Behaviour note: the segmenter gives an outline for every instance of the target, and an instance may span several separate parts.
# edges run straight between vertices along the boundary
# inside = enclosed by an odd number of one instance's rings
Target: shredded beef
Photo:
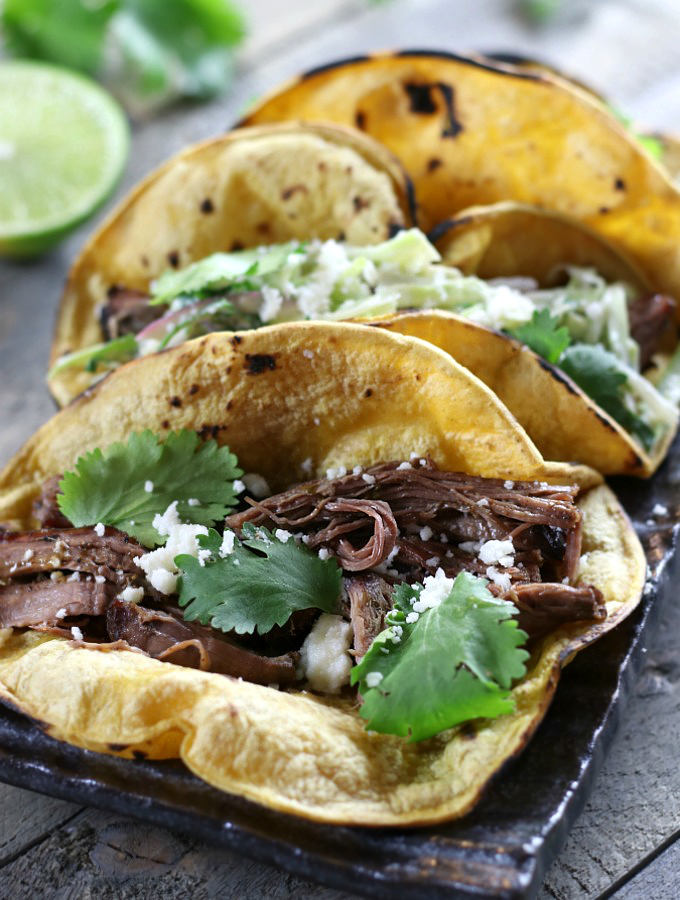
[[[0,579],[31,575],[58,570],[82,572],[101,577],[117,585],[143,584],[143,572],[133,561],[145,552],[144,548],[133,539],[115,528],[106,528],[103,536],[98,536],[92,527],[85,528],[47,529],[30,532],[0,534]]]
[[[368,575],[348,578],[344,579],[344,587],[349,605],[349,617],[353,628],[355,657],[358,661],[365,655],[374,639],[384,628],[385,616],[393,606],[391,586],[381,577]]]
[[[107,630],[111,640],[123,640],[132,646],[140,648],[154,658],[184,666],[242,678],[259,684],[292,684],[297,680],[296,663],[300,655],[292,652],[278,657],[262,656],[237,645],[225,635],[195,623],[184,621],[169,612],[146,609],[135,604],[116,601],[109,606],[107,614]]]
[[[44,528],[70,528],[71,524],[61,511],[58,505],[57,498],[60,492],[59,485],[62,475],[56,475],[45,482],[38,500],[34,503],[33,512],[40,525]]]
[[[136,334],[153,321],[164,311],[163,307],[151,306],[149,302],[150,296],[143,292],[127,288],[123,286],[115,285],[108,289],[107,302],[100,309],[100,320],[103,332],[106,340],[111,340],[126,334]]]
[[[108,602],[113,599],[114,589],[109,585],[92,581],[57,582],[48,579],[25,583],[11,583],[5,586],[0,586],[0,627],[29,627],[35,625],[60,625],[64,617],[83,616],[99,616],[105,613]]]
[[[393,570],[403,579],[415,581],[440,565],[449,576],[465,570],[484,574],[476,557],[456,549],[463,542],[513,539],[517,565],[507,571],[513,581],[573,579],[577,570],[581,544],[581,514],[574,501],[578,488],[534,482],[509,482],[440,471],[428,460],[403,469],[397,461],[370,467],[361,473],[307,482],[259,502],[248,500],[252,508],[229,517],[225,524],[239,532],[246,522],[269,527],[283,527],[305,536],[308,546],[313,549],[322,544],[332,550],[345,570],[361,571],[383,565],[389,557]],[[348,534],[358,542],[359,550],[349,550]],[[432,529],[432,536],[423,539],[422,528]],[[338,508],[350,496],[355,505]],[[393,540],[394,522],[399,531]]]
[[[606,610],[602,593],[594,586],[574,586],[550,583],[520,584],[505,596],[517,606],[519,612],[518,625],[532,637],[551,631],[558,626],[567,622],[584,620],[603,621],[606,617]]]
[[[672,324],[674,316],[675,302],[670,296],[660,294],[642,296],[629,305],[628,309],[631,335],[640,347],[640,367],[643,371],[649,364],[653,355],[659,349],[659,345],[665,334]]]

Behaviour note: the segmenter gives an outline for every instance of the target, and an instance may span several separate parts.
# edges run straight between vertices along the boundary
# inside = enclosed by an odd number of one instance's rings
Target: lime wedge
[[[55,66],[26,61],[0,62],[0,254],[17,257],[31,256],[45,251],[96,210],[111,193],[122,173],[128,152],[129,138],[127,120],[117,103],[99,86],[85,77]]]

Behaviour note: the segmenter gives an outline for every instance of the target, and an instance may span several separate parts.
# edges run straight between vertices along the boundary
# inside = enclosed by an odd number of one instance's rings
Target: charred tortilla
[[[297,482],[309,459],[316,475],[333,466],[355,466],[427,453],[443,469],[484,476],[580,483],[585,535],[578,579],[595,584],[603,592],[608,618],[599,624],[569,624],[549,634],[534,647],[527,674],[513,690],[516,712],[491,721],[479,720],[463,735],[457,727],[418,744],[367,732],[357,713],[356,699],[325,697],[298,691],[286,692],[175,666],[128,651],[95,652],[54,637],[5,629],[0,640],[0,681],[3,700],[43,723],[51,735],[89,749],[130,757],[141,753],[159,759],[179,756],[194,773],[216,787],[274,808],[320,821],[367,825],[416,825],[456,818],[471,808],[494,773],[525,745],[547,709],[562,667],[580,649],[628,614],[639,600],[646,567],[641,548],[617,500],[596,474],[584,468],[547,463],[492,392],[444,353],[422,341],[356,325],[306,324],[277,326],[241,334],[216,334],[123,366],[47,423],[0,473],[0,519],[18,530],[34,526],[32,507],[45,479],[65,471],[82,452],[149,426],[159,433],[187,427],[231,446],[246,469],[264,474],[276,491]]]

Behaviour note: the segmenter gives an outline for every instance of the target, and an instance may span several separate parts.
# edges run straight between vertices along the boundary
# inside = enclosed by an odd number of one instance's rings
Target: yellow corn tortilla
[[[478,206],[463,210],[454,217],[440,224],[431,236],[445,263],[460,269],[467,275],[476,275],[485,280],[509,276],[533,277],[541,287],[555,286],[567,266],[593,268],[608,282],[622,281],[630,285],[641,295],[651,291],[650,282],[639,266],[586,225],[566,215],[534,206],[507,201],[487,206]]]
[[[483,475],[583,485],[584,541],[580,578],[603,590],[609,617],[600,625],[571,624],[546,637],[534,651],[526,677],[514,688],[515,713],[450,731],[415,745],[393,736],[368,733],[358,714],[356,696],[324,697],[301,691],[284,692],[212,674],[185,669],[129,651],[94,651],[36,633],[6,630],[0,634],[0,699],[40,721],[52,736],[89,749],[128,757],[142,753],[160,759],[179,756],[194,773],[215,787],[282,811],[325,822],[364,825],[421,825],[461,816],[475,804],[492,776],[526,744],[548,707],[562,667],[580,649],[626,616],[638,602],[645,576],[645,560],[639,543],[614,495],[590,469],[544,462],[533,444],[490,390],[442,351],[417,339],[353,324],[307,323],[274,326],[239,334],[214,334],[123,366],[44,425],[0,474],[0,519],[23,529],[33,525],[31,508],[44,478],[72,467],[81,453],[126,437],[133,430],[195,428],[232,447],[244,469],[265,475],[274,491],[301,478],[303,462],[310,457],[317,475],[332,465],[352,466],[428,452],[441,467]]]
[[[380,141],[399,157],[413,180],[424,227],[431,227],[468,207],[510,200],[544,207],[578,218],[630,256],[641,268],[655,289],[680,296],[680,193],[667,174],[596,98],[564,79],[549,73],[493,64],[487,59],[424,51],[407,51],[355,58],[307,72],[268,94],[242,122],[253,125],[285,120],[329,121],[355,126]]]
[[[344,238],[352,244],[371,244],[387,240],[395,228],[412,225],[413,207],[410,184],[400,164],[383,146],[356,131],[338,126],[288,124],[238,130],[187,148],[150,174],[122,201],[89,240],[72,267],[60,305],[51,354],[51,365],[61,356],[104,340],[97,309],[106,302],[108,289],[118,285],[146,292],[151,281],[170,268],[180,268],[214,253],[294,240]],[[71,368],[49,379],[49,389],[62,407],[93,382],[91,374]]]

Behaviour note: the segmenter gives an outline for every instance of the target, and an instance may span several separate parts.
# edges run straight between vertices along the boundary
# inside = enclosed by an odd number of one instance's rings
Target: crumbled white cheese
[[[661,504],[657,503],[653,508],[652,513],[655,517],[663,517],[668,515],[668,508]]]
[[[105,528],[104,524],[100,523],[97,523],[94,528],[95,533],[100,537],[103,537],[105,533]]]
[[[33,549],[29,548],[24,552],[23,557],[23,561],[28,561],[33,557],[34,553]]]
[[[271,495],[271,490],[265,478],[257,473],[248,473],[243,476],[242,480],[248,490],[255,499],[263,499]]]
[[[127,586],[124,590],[119,593],[115,598],[125,602],[132,603],[140,603],[144,597],[144,589],[140,587]]]
[[[442,532],[439,537],[439,539],[441,543],[448,544],[449,540],[449,539],[446,533]]]
[[[652,582],[647,581],[644,586],[642,592],[644,596],[648,595],[653,589],[653,585]]]
[[[461,543],[458,545],[459,549],[466,553],[475,554],[475,555],[479,552],[481,545],[481,541],[467,541]]]
[[[320,418],[318,417],[314,417],[312,421],[315,426],[319,426],[320,424]]]
[[[322,547],[318,551],[318,556],[323,562],[329,559],[331,555],[328,549]]]
[[[515,483],[511,480],[505,480],[504,483],[504,487],[506,490],[510,490],[514,488]]]
[[[69,582],[79,582],[81,579],[81,573],[79,572],[74,572],[66,579],[68,583]]]
[[[511,580],[509,574],[500,572],[495,566],[491,566],[486,569],[486,575],[489,580],[495,583],[505,591],[509,590],[511,586]]]
[[[199,550],[197,556],[198,562],[201,567],[205,567],[206,563],[212,559],[212,554],[210,550],[206,548]]]
[[[405,619],[408,624],[412,624],[416,622],[419,618],[419,612],[412,611],[407,614]]]
[[[514,565],[514,545],[510,538],[505,540],[491,540],[487,541],[481,546],[478,554],[481,561],[487,564],[493,564],[497,563],[503,567],[508,567]]]
[[[259,316],[262,322],[269,322],[277,316],[283,303],[283,296],[279,290],[271,286],[265,284],[260,288],[263,299],[259,312]]]
[[[189,498],[186,504],[190,507],[195,507],[200,506],[200,501],[196,498]]]
[[[380,574],[397,574],[395,570],[388,568],[390,564],[397,555],[399,551],[398,545],[395,545],[383,562],[378,565],[373,567],[373,571]]]
[[[353,468],[352,473],[354,475],[359,475],[363,472],[363,467],[359,465],[358,465]]]
[[[82,641],[84,638],[82,630],[78,626],[73,626],[71,629],[72,636],[74,640],[78,641]]]
[[[50,573],[50,580],[54,582],[61,583],[66,581],[66,577],[63,572],[59,571],[55,571]]]
[[[305,475],[310,476],[313,472],[313,461],[311,457],[309,457],[303,461],[300,466],[301,470]]]
[[[383,673],[377,672],[370,672],[366,674],[365,679],[366,686],[369,688],[374,688],[378,686],[383,679]]]
[[[308,349],[304,349],[303,352],[303,356],[308,359],[313,359],[314,357],[314,353],[312,350]]]
[[[66,617],[67,613],[67,612],[66,608],[62,608],[57,611],[57,612],[55,617],[58,619],[62,619]]]
[[[144,490],[148,493],[152,493],[154,488],[154,483],[150,480],[146,480],[144,486]]]
[[[233,552],[236,534],[231,530],[225,529],[219,553],[219,557],[225,558]]]
[[[369,473],[362,473],[362,480],[366,483],[370,485],[375,484],[376,480],[375,476]]]
[[[94,581],[98,584],[103,584],[106,582],[106,578],[102,575],[95,575]]]
[[[433,535],[433,531],[431,527],[425,525],[420,529],[419,534],[421,541],[427,541],[431,539]]]
[[[412,469],[413,467],[410,462],[408,462],[404,461],[397,466],[397,471]]]
[[[246,490],[246,486],[243,481],[239,479],[235,479],[232,486],[235,494],[238,495],[242,493]]]
[[[352,629],[350,624],[337,615],[322,613],[302,645],[300,652],[300,666],[303,675],[308,681],[312,689],[326,693],[338,693],[341,687],[348,683],[353,662],[348,652],[352,641]]]
[[[274,537],[280,541],[280,542],[285,543],[292,537],[292,533],[286,530],[279,528],[274,531]]]
[[[428,609],[438,607],[441,603],[450,593],[453,588],[454,580],[446,576],[442,568],[438,568],[434,576],[425,576],[422,589],[418,597],[412,604],[413,610],[416,612],[421,613]]]
[[[429,558],[425,561],[425,565],[430,568],[434,568],[438,566],[440,561],[440,557],[434,556]]]
[[[331,480],[338,478],[343,477],[347,474],[347,470],[345,466],[340,466],[327,469],[326,474],[326,479]]]
[[[489,505],[489,500],[486,498],[481,498],[480,500],[476,501],[476,505],[480,507],[488,507]]]
[[[317,267],[305,283],[294,288],[298,307],[305,318],[318,319],[330,310],[330,296],[337,281],[348,267],[349,263],[347,252],[344,246],[336,241],[327,240],[319,248],[317,254]]]
[[[169,536],[166,544],[135,559],[135,564],[142,568],[154,588],[164,594],[175,593],[178,569],[174,562],[175,557],[181,554],[187,554],[200,559],[199,554],[200,548],[197,539],[199,535],[208,535],[206,526],[180,523],[177,508],[177,501],[173,501],[162,515],[158,514],[153,519],[153,527],[162,535]]]

